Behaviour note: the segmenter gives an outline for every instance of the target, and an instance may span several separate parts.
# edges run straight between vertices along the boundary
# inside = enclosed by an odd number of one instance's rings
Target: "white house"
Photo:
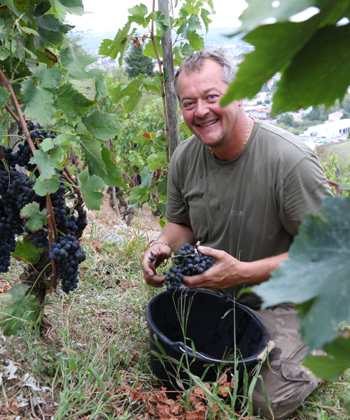
[[[342,120],[331,122],[327,122],[323,124],[315,126],[309,127],[305,133],[304,131],[304,136],[317,137],[321,137],[330,138],[340,136],[345,134],[347,136],[350,131],[350,119],[342,119]]]
[[[339,121],[343,115],[343,112],[338,111],[336,112],[330,113],[328,116],[328,121],[330,122]]]

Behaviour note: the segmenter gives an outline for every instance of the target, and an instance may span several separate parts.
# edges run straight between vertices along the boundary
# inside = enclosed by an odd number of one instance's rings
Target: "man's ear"
[[[243,106],[243,99],[239,100],[237,102],[238,106]]]

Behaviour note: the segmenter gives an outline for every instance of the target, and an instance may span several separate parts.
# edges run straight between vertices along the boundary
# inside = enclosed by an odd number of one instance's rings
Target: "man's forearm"
[[[271,257],[264,259],[247,263],[242,262],[243,266],[242,274],[243,272],[244,283],[250,283],[255,284],[265,282],[271,278],[271,272],[279,268],[281,262],[288,259],[288,253],[284,253],[277,256]]]
[[[175,253],[186,243],[195,244],[195,239],[193,233],[188,223],[184,224],[178,224],[170,222],[167,222],[160,236],[155,241],[160,241],[166,243],[171,249]]]

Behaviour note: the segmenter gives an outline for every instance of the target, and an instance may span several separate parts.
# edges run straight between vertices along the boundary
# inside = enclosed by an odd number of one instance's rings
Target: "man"
[[[152,286],[161,287],[165,276],[158,276],[152,271],[149,258],[151,250],[159,256],[158,262],[168,258],[187,242],[193,244],[200,240],[199,251],[215,258],[216,262],[213,267],[199,275],[183,278],[183,285],[189,288],[204,288],[229,293],[236,296],[239,289],[269,280],[271,271],[277,269],[282,261],[288,258],[288,250],[306,213],[319,213],[323,198],[331,195],[323,170],[315,154],[302,142],[292,134],[266,123],[246,117],[243,107],[243,101],[235,101],[224,108],[220,107],[220,100],[225,93],[228,85],[234,78],[234,66],[223,51],[198,51],[183,61],[176,75],[178,97],[185,121],[194,135],[182,143],[176,150],[172,158],[168,180],[167,223],[160,236],[145,254],[142,265],[146,282]],[[299,365],[308,351],[297,333],[298,322],[292,305],[282,305],[276,308],[256,312],[268,328],[276,344],[269,357],[269,367],[265,362],[261,371],[275,419],[283,419],[293,412],[316,387],[319,381],[307,370]],[[254,391],[253,404],[255,412],[271,418],[270,412],[265,402],[260,383]],[[255,294],[249,294],[243,303],[257,309],[260,301]]]

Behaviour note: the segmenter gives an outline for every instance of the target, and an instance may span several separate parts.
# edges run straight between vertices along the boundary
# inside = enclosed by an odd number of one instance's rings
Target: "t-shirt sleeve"
[[[168,175],[167,192],[167,198],[166,219],[171,222],[176,223],[181,223],[186,222],[189,218],[187,207],[184,201],[183,196],[180,185],[180,173],[179,175],[180,166],[177,162],[175,153],[172,158]]]
[[[311,157],[304,157],[283,180],[278,196],[280,203],[280,219],[285,229],[293,236],[297,235],[299,226],[303,221],[307,212],[316,215],[320,214],[323,198],[332,196],[331,190],[327,182],[327,179],[320,163],[317,158]]]

